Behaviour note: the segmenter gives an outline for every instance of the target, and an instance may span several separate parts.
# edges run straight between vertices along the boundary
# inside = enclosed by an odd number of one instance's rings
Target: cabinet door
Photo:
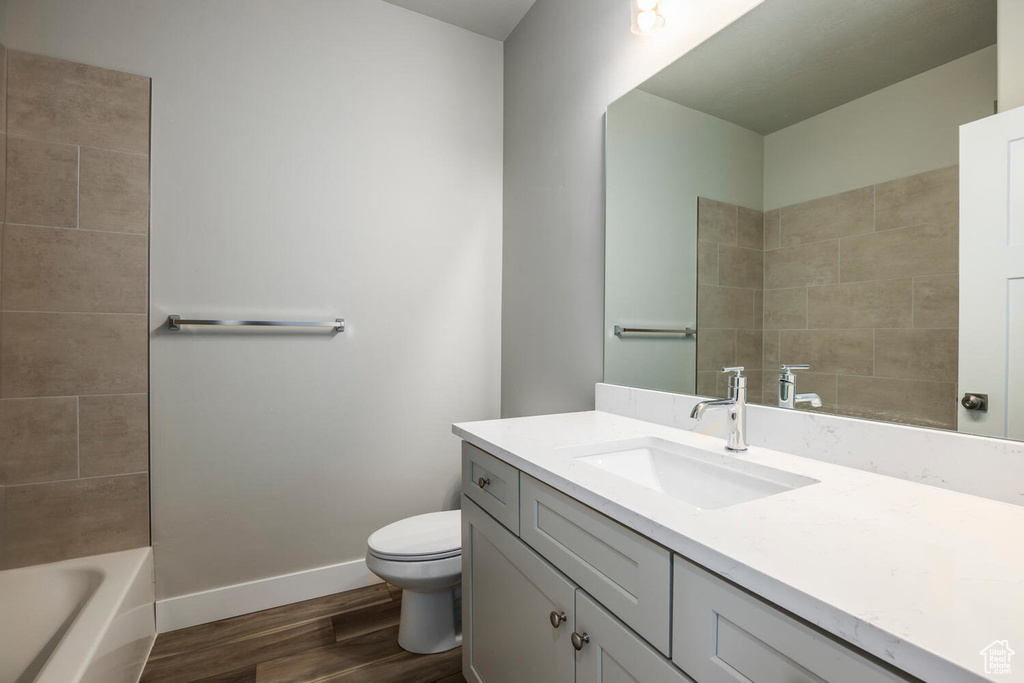
[[[589,596],[581,590],[576,591],[576,631],[589,639],[577,654],[576,683],[693,683],[693,681],[670,663],[642,639],[600,606]]]
[[[759,599],[746,593],[677,555],[674,564],[673,629],[673,662],[703,683],[735,683],[739,681],[757,683],[889,683],[909,680],[871,661],[852,649],[794,619]]]
[[[570,638],[575,624],[574,595],[576,586],[464,495],[462,499],[463,543],[463,674],[470,683],[572,683],[574,676],[574,651]],[[566,619],[556,627],[552,626],[551,612],[566,614]]]

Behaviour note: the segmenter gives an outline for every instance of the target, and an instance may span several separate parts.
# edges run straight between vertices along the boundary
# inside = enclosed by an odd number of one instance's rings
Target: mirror
[[[704,396],[725,396],[727,379],[717,370],[726,365],[745,365],[751,402],[943,429],[956,429],[962,393],[958,387],[959,185],[959,126],[993,115],[996,96],[996,0],[768,0],[609,106],[607,113],[606,186],[605,382]],[[781,364],[811,366],[792,370],[792,383],[782,380]]]

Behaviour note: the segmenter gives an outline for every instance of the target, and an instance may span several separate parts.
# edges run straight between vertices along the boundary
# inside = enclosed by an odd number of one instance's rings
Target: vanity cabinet
[[[463,544],[463,674],[470,683],[739,683],[890,683],[910,680],[873,659],[556,490],[466,443],[464,447]],[[488,477],[502,484],[491,491],[473,478]],[[509,511],[516,510],[517,521],[510,521]]]
[[[575,626],[575,585],[500,525],[467,497],[462,498],[463,547],[463,673],[468,681],[480,683],[567,683],[573,681],[575,664],[571,635]],[[552,613],[566,617],[553,627]]]
[[[576,631],[589,639],[577,655],[575,679],[576,683],[694,683],[691,679],[661,656],[657,651],[624,625],[582,590],[576,590]]]
[[[674,562],[673,631],[673,661],[701,683],[735,683],[740,680],[755,683],[822,683],[890,683],[907,680],[735,586],[715,576],[680,556],[676,556]]]

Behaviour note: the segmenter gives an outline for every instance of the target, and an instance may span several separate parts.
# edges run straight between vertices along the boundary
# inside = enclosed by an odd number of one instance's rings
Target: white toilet
[[[381,528],[369,537],[366,561],[368,569],[381,578],[403,590],[398,642],[402,648],[413,653],[426,654],[446,651],[461,645],[461,511],[455,510],[421,515],[405,519]]]

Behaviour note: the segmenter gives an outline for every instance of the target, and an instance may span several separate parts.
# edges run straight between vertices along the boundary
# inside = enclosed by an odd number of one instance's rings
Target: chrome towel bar
[[[688,337],[696,337],[697,331],[691,328],[677,329],[660,329],[638,328],[628,328],[617,325],[614,328],[614,334],[619,337],[632,336],[665,336]]]
[[[345,331],[345,320],[341,317],[332,322],[271,321],[253,320],[217,320],[183,319],[178,315],[169,315],[168,320],[168,329],[172,331],[179,331],[182,326],[221,326],[244,327],[252,326],[263,327],[323,328],[341,332]]]

